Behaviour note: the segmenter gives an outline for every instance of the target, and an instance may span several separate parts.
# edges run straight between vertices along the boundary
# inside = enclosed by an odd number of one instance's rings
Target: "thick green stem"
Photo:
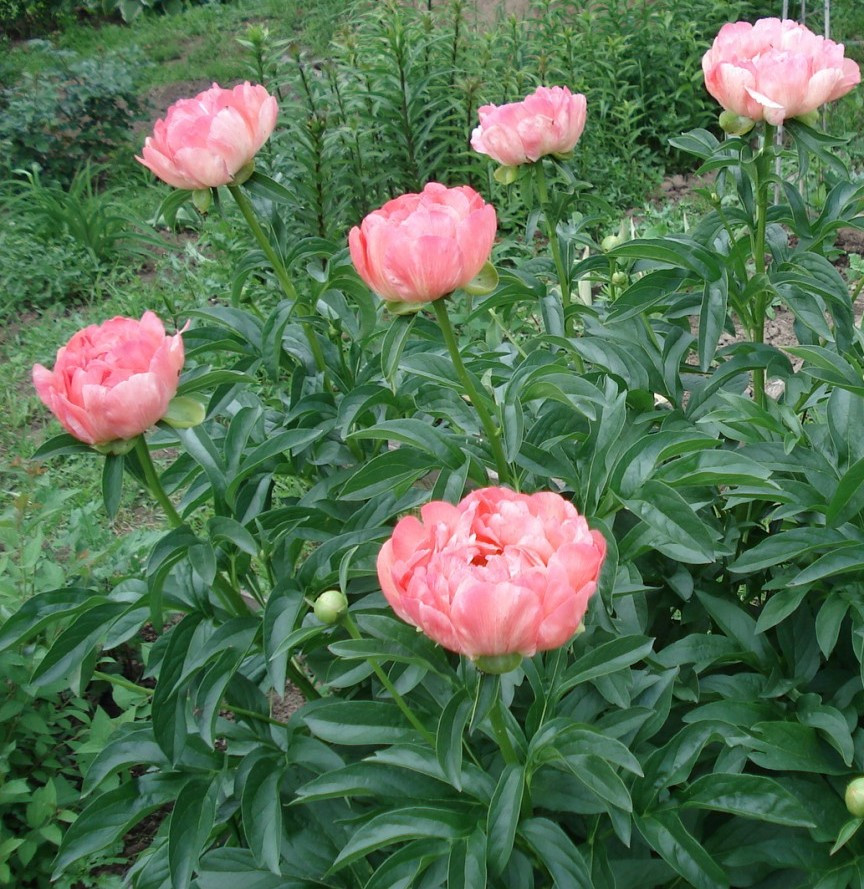
[[[764,276],[766,269],[766,234],[770,163],[770,152],[774,137],[775,128],[766,123],[764,129],[764,140],[762,149],[755,161],[755,173],[754,180],[756,204],[756,228],[753,246],[753,252],[756,275]],[[755,297],[751,334],[752,342],[760,344],[764,342],[764,332],[768,303],[768,292],[764,289],[760,289]],[[753,372],[753,380],[754,400],[763,408],[766,402],[765,387],[765,373],[763,368],[756,368]]]
[[[286,297],[296,304],[300,304],[300,299],[285,265],[258,221],[251,203],[239,185],[227,185],[228,189],[232,195],[260,247],[269,261]],[[317,370],[326,376],[326,364],[322,350],[312,327],[306,322],[300,322],[312,354]]]
[[[376,659],[368,656],[366,660],[381,683],[388,692],[396,704],[411,724],[434,749],[436,740],[434,734],[428,730],[414,713],[395,687]],[[350,615],[347,611],[341,619],[343,625],[351,637],[357,641],[363,638]]]
[[[500,483],[512,481],[512,473],[501,442],[500,432],[484,404],[482,396],[476,387],[462,360],[457,340],[447,312],[445,297],[431,302],[458,377],[475,409],[488,438],[496,465]]]
[[[154,465],[143,434],[137,438],[134,449],[144,474],[146,486],[150,492],[159,503],[166,515],[169,525],[173,528],[177,528],[184,524],[183,520],[174,507],[162,485]],[[221,574],[217,574],[213,582],[213,588],[219,595],[228,610],[238,615],[248,614],[249,610],[241,594]]]
[[[171,502],[161,483],[152,460],[145,438],[142,434],[136,439],[134,448],[143,471],[147,488],[161,506],[171,527],[176,528],[184,524],[182,519]]]
[[[558,221],[553,212],[551,203],[549,199],[542,158],[534,164],[535,177],[541,209],[545,220],[546,232],[553,258],[561,292],[562,307],[566,310],[570,303],[570,284],[561,254],[557,231],[557,225]]]
[[[498,745],[506,764],[519,765],[519,758],[513,746],[506,728],[501,697],[500,675],[482,674],[481,683],[493,683],[494,687],[493,698],[493,703],[489,714],[492,727]]]

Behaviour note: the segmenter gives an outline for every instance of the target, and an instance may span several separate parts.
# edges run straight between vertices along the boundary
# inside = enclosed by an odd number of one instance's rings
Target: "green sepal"
[[[481,655],[473,659],[473,661],[477,669],[486,674],[497,675],[509,672],[519,667],[524,656],[516,651],[511,653],[496,655]]]
[[[814,109],[802,115],[798,115],[795,119],[799,121],[803,124],[811,128],[815,128],[818,124],[820,120],[820,113],[818,109]]]
[[[402,316],[415,314],[423,309],[425,302],[409,302],[394,300],[385,300],[384,302],[387,309],[391,314]]]
[[[749,132],[755,125],[756,121],[728,110],[724,110],[719,117],[719,124],[722,130],[730,135],[737,136],[742,136]]]
[[[206,412],[205,406],[195,399],[188,396],[175,396],[169,403],[167,410],[162,419],[173,428],[184,429],[191,428],[201,424],[205,418]]]
[[[485,296],[495,290],[498,285],[499,277],[495,266],[488,260],[476,275],[466,284],[462,288],[465,292],[472,296]]]
[[[517,180],[519,173],[519,166],[501,165],[493,172],[493,178],[501,184],[507,186],[512,184]]]
[[[251,177],[255,170],[255,166],[254,159],[253,159],[239,169],[228,185],[237,186],[241,185]]]
[[[92,448],[101,454],[106,455],[120,456],[128,453],[134,448],[137,437],[130,439],[119,439],[97,444],[93,444]]]
[[[197,210],[203,215],[206,215],[212,204],[213,200],[212,192],[210,188],[192,190],[192,201]]]

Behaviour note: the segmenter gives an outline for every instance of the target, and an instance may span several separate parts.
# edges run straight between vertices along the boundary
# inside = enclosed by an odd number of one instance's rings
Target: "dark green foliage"
[[[75,12],[79,4],[74,0],[0,0],[0,33],[14,39],[26,39],[45,34],[67,23],[74,18]]]
[[[0,172],[7,174],[17,168],[29,169],[36,164],[45,178],[68,182],[85,162],[98,162],[129,141],[129,128],[138,108],[133,60],[110,55],[98,60],[80,59],[73,53],[56,51],[54,64],[35,74],[22,74],[20,80],[0,91]]]

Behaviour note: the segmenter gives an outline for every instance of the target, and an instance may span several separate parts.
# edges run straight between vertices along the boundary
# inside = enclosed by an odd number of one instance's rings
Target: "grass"
[[[248,53],[232,38],[241,36],[251,23],[268,27],[275,39],[296,38],[313,52],[323,52],[345,9],[344,0],[317,0],[305,10],[294,0],[237,0],[232,4],[190,7],[173,16],[142,16],[130,25],[109,23],[96,27],[86,22],[78,23],[45,41],[30,41],[11,47],[3,65],[9,78],[22,71],[37,72],[53,59],[51,54],[55,48],[72,51],[85,57],[95,57],[112,52],[124,55],[134,51],[150,62],[140,71],[143,93],[154,87],[183,81],[203,79],[225,83],[251,77]]]

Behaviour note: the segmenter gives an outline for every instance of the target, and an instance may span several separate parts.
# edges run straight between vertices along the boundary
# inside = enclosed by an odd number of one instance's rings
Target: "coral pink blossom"
[[[183,189],[200,189],[230,184],[240,170],[252,161],[256,153],[267,140],[274,129],[278,112],[277,102],[263,87],[247,82],[226,90],[215,84],[192,99],[181,99],[169,108],[165,118],[157,121],[152,136],[146,139],[139,161],[168,184]]]
[[[386,300],[413,303],[427,302],[440,298],[465,285],[475,277],[489,258],[497,227],[496,211],[468,186],[449,188],[434,182],[426,185],[421,193],[400,195],[365,217],[360,226],[355,226],[349,233],[350,254],[357,272],[373,291]]]
[[[148,310],[140,320],[120,317],[80,330],[58,351],[53,371],[37,363],[33,369],[33,381],[39,396],[68,432],[80,440],[93,445],[134,438],[163,417],[177,389],[179,374],[184,361],[184,349],[181,333],[167,337],[161,320]]]
[[[605,538],[590,528],[570,502],[550,491],[526,496],[501,487],[473,491],[458,506],[434,501],[421,508],[421,518],[403,517],[378,555],[377,568],[382,591],[397,614],[447,649],[475,658],[513,654],[532,655],[537,651],[560,647],[574,635],[585,614],[589,599],[595,591],[606,548]]]
[[[521,101],[498,106],[492,105],[481,106],[478,110],[480,125],[474,129],[471,139],[471,146],[477,152],[488,155],[503,165],[514,166],[535,161],[546,155],[567,153],[573,149],[582,134],[586,120],[586,97],[581,94],[572,94],[567,87],[541,87]]]
[[[707,90],[725,110],[756,121],[764,120],[773,125],[779,125],[786,119],[806,115],[826,103],[844,95],[860,82],[859,66],[852,60],[844,57],[844,46],[817,35],[796,21],[768,18],[757,21],[754,26],[746,22],[728,23],[722,27],[702,62]]]

